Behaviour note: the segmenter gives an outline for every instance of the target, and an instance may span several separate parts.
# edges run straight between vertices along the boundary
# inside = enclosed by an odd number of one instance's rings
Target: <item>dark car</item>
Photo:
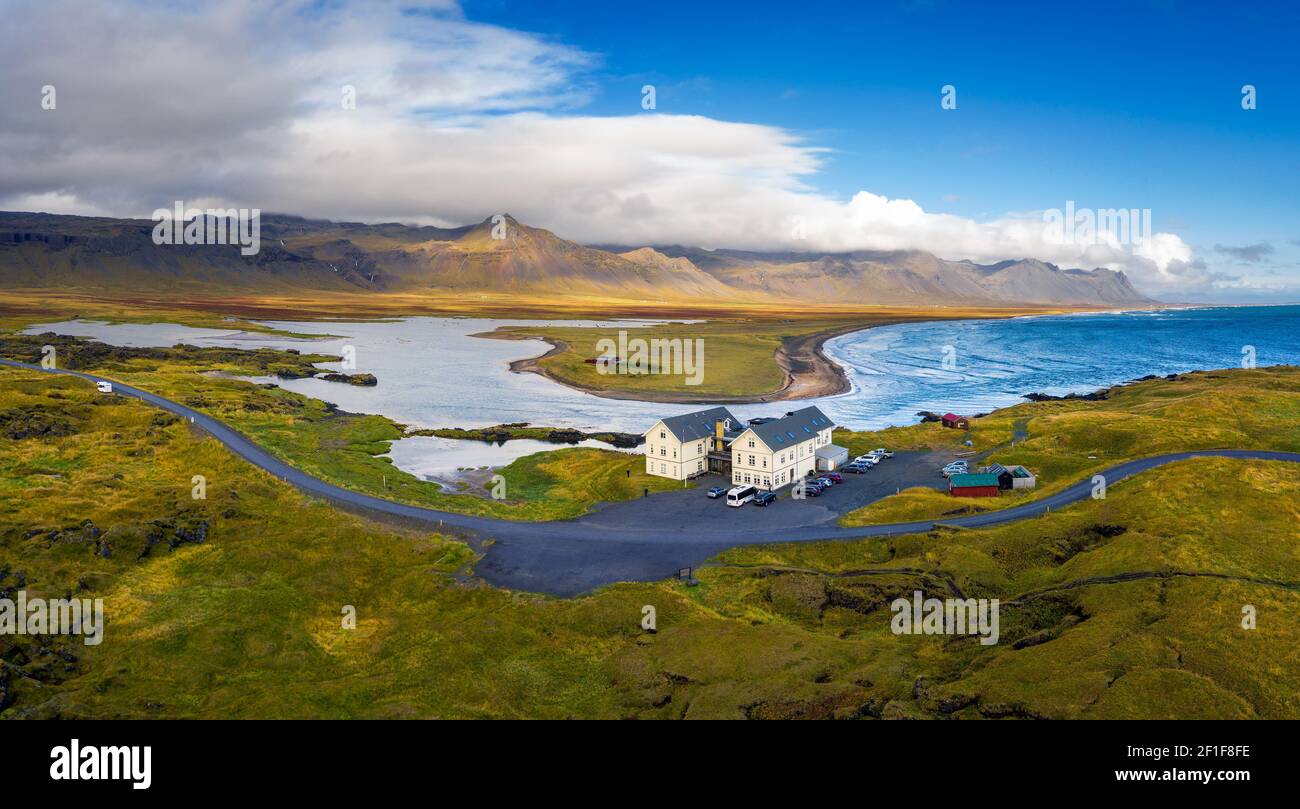
[[[816,479],[816,482],[820,484],[825,488],[829,488],[834,485],[835,482],[827,476],[821,476]]]
[[[769,491],[765,491],[760,493],[754,498],[753,503],[756,506],[766,506],[777,500],[777,495],[774,493]]]
[[[843,483],[843,479],[842,475],[836,472],[829,472],[822,476],[829,479],[833,482],[837,484]]]
[[[809,483],[804,486],[804,495],[808,497],[817,497],[821,495],[822,491],[822,487],[814,483]]]
[[[855,474],[864,474],[870,468],[863,464],[850,464],[844,468],[844,471]]]
[[[726,492],[726,489],[722,487],[712,487],[707,491],[706,496],[711,499],[716,499],[724,496]]]

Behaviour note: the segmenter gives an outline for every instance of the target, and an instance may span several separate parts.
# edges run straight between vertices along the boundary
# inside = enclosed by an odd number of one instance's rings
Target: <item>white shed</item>
[[[832,444],[816,449],[816,470],[821,471],[833,471],[847,464],[849,457],[848,449]]]
[[[1033,489],[1036,485],[1036,477],[1026,467],[1019,465],[1006,466],[1006,470],[1012,474],[1012,489]]]

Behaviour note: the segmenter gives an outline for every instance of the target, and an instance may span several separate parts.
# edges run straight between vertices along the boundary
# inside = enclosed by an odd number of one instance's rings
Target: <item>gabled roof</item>
[[[959,420],[966,417],[957,415],[950,412],[943,415],[942,418],[944,420]]]
[[[991,486],[996,488],[999,484],[999,482],[997,474],[977,473],[971,474],[962,474],[954,475],[948,479],[950,488],[985,487]]]
[[[737,426],[741,423],[724,407],[715,407],[708,409],[662,419],[662,423],[681,443],[709,438],[714,435],[716,421],[729,420]]]
[[[792,412],[781,418],[755,425],[751,424],[749,429],[773,451],[792,447],[815,437],[818,432],[835,427],[834,423],[815,406],[811,406]]]
[[[999,476],[1010,471],[1004,465],[997,463],[993,463],[985,468],[985,472]]]

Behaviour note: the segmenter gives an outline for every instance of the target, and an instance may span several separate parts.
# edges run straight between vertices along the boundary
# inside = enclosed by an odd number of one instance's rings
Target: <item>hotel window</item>
[[[753,466],[755,466],[755,456],[751,455],[749,456],[748,457],[748,465],[752,467]]]
[[[762,461],[762,464],[763,468],[767,468],[767,459],[765,456]]]
[[[666,439],[666,434],[663,430],[660,433],[660,438],[662,439]]]
[[[666,456],[666,448],[661,446],[659,452],[660,456]]]
[[[749,448],[753,448],[755,447],[755,443],[753,439],[749,439],[748,444]]]

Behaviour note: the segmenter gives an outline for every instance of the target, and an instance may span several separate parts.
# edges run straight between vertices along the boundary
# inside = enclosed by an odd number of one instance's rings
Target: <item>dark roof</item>
[[[1004,466],[998,463],[993,463],[985,468],[986,472],[1000,477],[1003,473],[1009,473],[1009,470]]]
[[[949,482],[950,488],[993,487],[997,487],[999,484],[998,476],[994,474],[960,474],[949,477]]]
[[[814,405],[788,414],[782,418],[758,424],[751,423],[750,428],[771,450],[782,449],[794,446],[813,437],[822,430],[835,427],[834,423]]]
[[[715,407],[707,409],[662,419],[663,424],[679,441],[686,442],[708,438],[714,435],[716,421],[730,419],[735,426],[739,426],[740,422],[724,407]]]

